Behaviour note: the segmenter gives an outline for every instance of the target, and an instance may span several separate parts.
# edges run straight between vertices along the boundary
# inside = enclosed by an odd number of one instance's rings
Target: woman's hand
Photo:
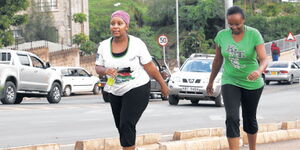
[[[257,70],[255,71],[254,71],[250,74],[247,76],[247,79],[251,81],[253,81],[257,79],[261,76],[262,72],[258,70]]]
[[[207,88],[206,86],[206,91],[209,96],[212,96],[214,91],[213,87],[213,83],[208,83]]]
[[[161,87],[161,91],[162,95],[163,96],[167,98],[169,97],[169,90],[168,86],[165,85]]]
[[[118,74],[118,73],[116,69],[112,68],[106,68],[105,71],[105,75],[108,75],[113,77],[114,79]]]

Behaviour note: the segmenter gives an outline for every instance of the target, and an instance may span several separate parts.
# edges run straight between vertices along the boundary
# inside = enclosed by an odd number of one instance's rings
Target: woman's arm
[[[168,87],[158,70],[152,61],[144,65],[144,68],[149,75],[153,78],[159,83],[161,87],[161,91],[163,96],[168,97],[169,95],[169,91]]]
[[[213,84],[216,77],[223,63],[223,56],[221,55],[221,51],[220,47],[217,46],[216,49],[216,53],[213,61],[212,68],[212,73],[211,71],[209,82],[206,89],[208,95],[212,95],[213,93]]]
[[[100,77],[107,75],[114,77],[118,75],[117,70],[112,68],[105,68],[104,66],[96,65],[95,70],[96,68],[96,73],[100,75],[98,76],[102,76]]]
[[[248,77],[249,80],[255,80],[261,76],[261,75],[265,70],[268,64],[267,57],[265,50],[265,48],[264,44],[261,44],[256,46],[256,50],[260,64],[259,62],[259,68],[255,71],[251,73]]]

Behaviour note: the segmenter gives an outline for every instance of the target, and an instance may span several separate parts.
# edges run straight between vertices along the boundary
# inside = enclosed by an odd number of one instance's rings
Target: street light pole
[[[178,7],[178,0],[176,0],[176,28],[177,34],[176,32],[177,36],[177,45],[176,43],[177,47],[177,52],[176,50],[177,54],[177,67],[179,68],[180,67],[180,63],[179,50],[179,23],[178,10],[179,12]]]
[[[233,6],[233,0],[225,0],[225,28],[226,28],[230,27],[228,26],[227,17],[227,13],[226,15],[228,8],[229,8]]]

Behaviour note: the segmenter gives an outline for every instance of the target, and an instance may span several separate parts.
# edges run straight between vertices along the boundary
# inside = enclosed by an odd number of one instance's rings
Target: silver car
[[[278,61],[274,62],[270,62],[268,66],[264,73],[265,75],[265,82],[268,86],[271,81],[277,81],[278,83],[282,83],[280,82],[285,81],[289,83],[289,84],[293,84],[293,82],[298,81],[299,83],[300,73],[300,69],[298,65],[294,62],[288,61]]]
[[[190,100],[192,104],[198,104],[199,101],[214,101],[217,107],[223,106],[223,100],[221,94],[221,83],[220,81],[222,72],[219,73],[214,82],[214,92],[212,96],[209,96],[206,92],[206,87],[209,81],[214,55],[206,54],[201,54],[197,53],[191,55],[185,62],[179,70],[172,74],[168,85],[170,89],[169,102],[170,105],[177,105],[179,101],[184,99],[186,100]]]

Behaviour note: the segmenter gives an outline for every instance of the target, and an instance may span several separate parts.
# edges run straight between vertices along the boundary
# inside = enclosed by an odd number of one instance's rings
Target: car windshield
[[[181,70],[181,71],[186,72],[211,72],[211,68],[212,60],[208,59],[202,60],[191,60],[185,63]]]
[[[270,68],[288,68],[288,63],[284,63],[280,62],[282,63],[273,63],[269,64],[268,68],[269,67]]]

